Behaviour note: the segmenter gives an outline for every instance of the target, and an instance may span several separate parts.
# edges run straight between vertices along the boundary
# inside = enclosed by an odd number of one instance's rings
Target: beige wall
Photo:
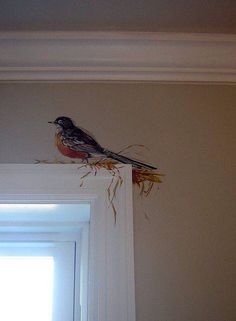
[[[46,122],[60,115],[70,115],[78,124],[92,132],[102,145],[117,151],[130,144],[144,144],[150,148],[147,159],[160,167],[166,176],[159,192],[142,201],[135,193],[135,211],[134,215],[135,231],[135,258],[137,321],[236,321],[235,296],[235,273],[236,269],[235,252],[235,191],[236,157],[235,153],[236,133],[236,86],[207,86],[140,84],[0,84],[0,163],[33,163],[35,159],[52,159],[58,155],[53,145],[53,130]],[[150,222],[145,219],[144,210],[149,214]]]

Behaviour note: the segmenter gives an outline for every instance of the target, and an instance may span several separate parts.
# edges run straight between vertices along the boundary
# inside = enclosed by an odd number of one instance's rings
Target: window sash
[[[37,236],[37,242],[27,241],[19,241],[17,235],[11,235],[8,241],[0,242],[0,256],[19,257],[42,257],[48,256],[54,258],[54,279],[53,302],[53,321],[62,321],[66,320],[70,321],[74,321],[74,308],[75,274],[75,242],[54,242],[56,241],[46,242],[40,240],[40,235]]]

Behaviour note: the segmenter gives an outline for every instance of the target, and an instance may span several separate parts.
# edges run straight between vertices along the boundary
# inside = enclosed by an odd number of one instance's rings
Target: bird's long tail
[[[146,169],[152,170],[156,170],[157,168],[148,164],[143,163],[129,158],[122,155],[118,154],[106,149],[104,149],[103,152],[106,156],[115,160],[122,163],[126,164],[130,164],[134,167],[141,169],[141,168]]]

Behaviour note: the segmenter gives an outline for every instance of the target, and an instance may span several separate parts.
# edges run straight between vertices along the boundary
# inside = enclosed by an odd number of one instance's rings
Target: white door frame
[[[88,301],[88,321],[135,321],[134,263],[133,240],[132,182],[131,166],[126,165],[119,169],[123,182],[119,189],[118,187],[114,203],[117,213],[116,224],[114,220],[114,212],[109,202],[107,190],[112,178],[111,174],[104,170],[98,172],[96,176],[90,174],[84,179],[84,183],[81,187],[81,178],[88,170],[78,170],[78,165],[37,165],[1,164],[0,169],[0,203],[74,203],[89,202],[91,206],[90,228],[89,235],[89,262]]]

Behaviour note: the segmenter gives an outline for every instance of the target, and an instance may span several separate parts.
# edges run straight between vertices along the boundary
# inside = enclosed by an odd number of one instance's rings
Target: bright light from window
[[[46,257],[4,256],[0,256],[0,320],[5,321],[52,321],[53,291],[54,267],[53,257]]]
[[[30,210],[37,209],[35,210],[46,209],[54,209],[58,206],[55,204],[0,204],[0,209],[15,210]]]

